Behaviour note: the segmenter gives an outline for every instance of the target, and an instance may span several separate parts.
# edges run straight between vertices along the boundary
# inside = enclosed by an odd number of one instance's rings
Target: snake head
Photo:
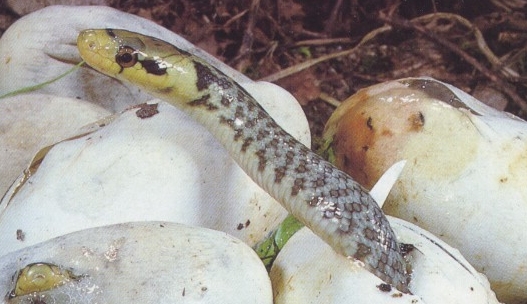
[[[198,94],[195,88],[197,77],[195,70],[195,57],[172,45],[153,37],[118,29],[89,29],[81,32],[78,37],[77,44],[82,59],[91,67],[104,74],[126,82],[132,83],[150,92],[159,97],[166,97],[168,93],[175,98],[187,99]]]
[[[63,285],[71,281],[77,281],[82,277],[75,275],[69,270],[51,263],[32,263],[17,271],[13,277],[14,289],[9,293],[8,297],[9,299],[34,293],[53,289]]]

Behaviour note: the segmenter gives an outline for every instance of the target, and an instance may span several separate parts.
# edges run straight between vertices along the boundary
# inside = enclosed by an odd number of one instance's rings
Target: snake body
[[[253,180],[269,193],[291,213],[331,246],[335,251],[347,257],[362,261],[367,269],[381,279],[403,292],[408,292],[410,277],[403,255],[388,221],[378,205],[365,189],[348,175],[338,169],[303,145],[281,128],[266,112],[251,95],[238,84],[205,61],[162,40],[123,30],[99,29],[80,32],[77,43],[81,56],[90,66],[106,75],[134,84],[183,110],[207,128],[229,152],[231,156]]]

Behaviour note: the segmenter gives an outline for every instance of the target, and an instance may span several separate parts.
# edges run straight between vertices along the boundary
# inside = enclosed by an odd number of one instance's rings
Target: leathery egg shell
[[[226,232],[252,245],[262,239],[286,214],[284,209],[241,170],[220,145],[203,127],[175,108],[163,102],[158,101],[125,111],[103,127],[89,134],[59,143],[50,149],[34,173],[11,195],[6,195],[0,204],[3,208],[0,213],[0,255],[67,233],[92,227],[132,221],[169,221],[205,227]],[[17,238],[17,230],[24,234],[24,241]]]
[[[58,237],[8,254],[0,258],[0,294],[6,303],[174,303],[272,303],[272,293],[269,278],[263,265],[253,250],[239,240],[219,231],[164,222],[133,222],[87,229]],[[36,265],[55,267],[54,273],[62,273],[62,281],[48,283],[47,288],[39,288],[42,284],[37,286],[27,285],[23,293],[13,293],[13,289],[30,275],[26,271]],[[45,275],[53,277],[46,269],[40,271],[42,275],[39,280],[45,281]]]
[[[413,295],[403,294],[364,269],[361,265],[336,253],[326,244],[305,227],[292,237],[279,254],[273,265],[270,273],[273,289],[275,304],[310,303],[346,303],[367,304],[371,303],[386,304],[445,304],[492,304],[499,303],[485,276],[479,273],[454,249],[423,229],[397,218],[389,217],[390,223],[401,243],[414,244],[407,255],[412,268],[412,279],[409,287]]]
[[[27,166],[28,163],[37,151],[43,147],[53,144],[63,139],[76,135],[77,130],[85,125],[109,115],[108,111],[96,105],[75,99],[43,94],[24,94],[0,100],[0,113],[3,117],[0,121],[0,166],[0,195],[4,194],[13,182]],[[63,127],[67,124],[68,128]]]
[[[408,78],[380,84],[361,90],[344,102],[335,112],[326,125],[325,140],[330,143],[328,152],[334,156],[335,162],[367,188],[393,163],[402,159],[407,160],[406,168],[392,190],[383,208],[387,213],[414,223],[438,236],[450,245],[458,249],[473,266],[487,276],[499,299],[507,303],[523,303],[527,298],[527,274],[524,270],[527,266],[527,247],[523,243],[527,226],[527,122],[509,114],[492,109],[457,88],[430,78]]]

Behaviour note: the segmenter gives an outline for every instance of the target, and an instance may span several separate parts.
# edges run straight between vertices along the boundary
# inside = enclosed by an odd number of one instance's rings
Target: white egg
[[[159,113],[147,118],[140,118],[137,113],[141,108],[131,109],[119,115],[109,124],[93,133],[57,144],[47,153],[36,171],[17,190],[15,194],[6,196],[0,204],[4,208],[0,214],[0,255],[80,229],[131,221],[154,220],[175,222],[221,230],[240,238],[249,244],[254,244],[262,239],[286,214],[285,210],[264,191],[260,188],[238,167],[221,146],[206,130],[184,114],[168,104],[159,101],[151,104]],[[16,238],[16,230],[23,231],[26,239],[22,242]]]
[[[183,303],[272,303],[271,285],[265,268],[252,249],[240,241],[224,233],[208,229],[163,222],[134,222],[87,229],[58,237],[39,244],[22,249],[0,257],[0,294],[7,303]],[[43,270],[24,271],[36,265],[54,267],[54,272]]]
[[[306,228],[301,230],[291,238],[279,254],[271,270],[270,276],[272,281],[275,304],[288,303],[355,303],[360,304],[377,303],[440,304],[444,303],[455,304],[492,304],[499,303],[485,276],[477,272],[457,251],[428,232],[412,224],[392,217],[388,217],[400,243],[410,244],[415,247],[409,252],[408,257],[412,270],[410,289],[413,295],[403,294],[364,269],[359,263],[337,254],[319,238]]]
[[[0,120],[0,169],[0,196],[4,194],[10,186],[27,166],[32,157],[42,148],[69,137],[76,135],[81,127],[110,114],[108,111],[96,105],[75,99],[43,94],[24,94],[0,100],[0,113],[5,113]]]

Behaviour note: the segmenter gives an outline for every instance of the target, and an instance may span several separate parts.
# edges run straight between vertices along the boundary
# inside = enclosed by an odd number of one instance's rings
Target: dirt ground
[[[379,82],[410,76],[430,76],[455,85],[498,109],[502,109],[527,119],[527,19],[527,0],[382,0],[378,1],[358,0],[304,1],[280,0],[113,0],[112,7],[150,19],[182,36],[253,79],[269,80],[289,90],[301,103],[308,117],[315,140],[321,134],[324,124],[338,102],[345,99],[359,89]],[[19,17],[7,8],[2,0],[0,4],[0,34]]]

